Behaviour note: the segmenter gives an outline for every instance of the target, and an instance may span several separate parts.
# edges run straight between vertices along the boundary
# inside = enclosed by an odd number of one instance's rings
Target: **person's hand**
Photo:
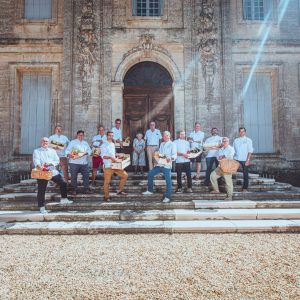
[[[124,156],[124,154],[122,153],[117,153],[116,156],[118,158],[123,158]]]
[[[188,154],[183,154],[183,157],[187,159],[188,158]]]
[[[117,159],[113,157],[111,157],[111,161],[114,163],[118,162],[117,161]]]
[[[250,164],[250,160],[248,160],[245,162],[245,166],[249,166]]]
[[[171,162],[171,158],[166,158],[167,163]]]

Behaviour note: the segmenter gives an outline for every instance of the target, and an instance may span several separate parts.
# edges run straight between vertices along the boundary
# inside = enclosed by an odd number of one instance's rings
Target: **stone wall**
[[[123,78],[130,67],[141,61],[154,61],[161,64],[168,70],[174,81],[175,123],[175,130],[183,128],[190,132],[195,121],[200,121],[207,134],[212,126],[217,126],[222,134],[234,138],[237,134],[238,127],[244,123],[240,112],[242,79],[255,60],[256,54],[261,45],[257,34],[262,27],[262,22],[245,22],[242,18],[242,1],[234,0],[165,0],[164,16],[151,18],[132,17],[131,0],[98,1],[94,0],[54,1],[54,19],[49,22],[29,22],[21,18],[22,0],[14,1],[0,0],[1,7],[0,18],[0,106],[1,130],[0,134],[1,154],[5,161],[10,161],[5,167],[14,168],[27,166],[26,157],[20,157],[15,149],[18,143],[19,121],[18,117],[20,92],[18,88],[18,74],[27,68],[51,69],[53,73],[56,108],[52,115],[53,123],[58,122],[62,124],[67,135],[72,138],[78,129],[86,130],[86,139],[90,140],[99,122],[110,128],[115,117],[122,117],[123,103]],[[256,156],[257,171],[271,167],[276,160],[280,169],[294,168],[300,159],[299,149],[300,121],[300,35],[299,0],[290,0],[283,18],[278,10],[279,1],[273,0],[275,6],[273,23],[256,70],[271,72],[274,77],[275,131],[276,154]]]

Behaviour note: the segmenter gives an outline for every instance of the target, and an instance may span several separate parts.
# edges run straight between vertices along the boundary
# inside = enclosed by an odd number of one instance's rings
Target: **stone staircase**
[[[272,179],[262,178],[254,174],[250,174],[250,185],[248,193],[240,193],[242,178],[242,174],[238,173],[234,177],[234,191],[233,201],[224,201],[226,194],[214,195],[209,193],[209,189],[203,185],[203,173],[200,181],[193,181],[193,193],[173,194],[172,202],[165,204],[161,202],[162,194],[165,189],[165,183],[160,175],[155,179],[155,194],[150,196],[144,196],[140,194],[146,190],[147,183],[146,176],[130,174],[126,187],[128,196],[118,196],[115,191],[119,180],[114,178],[111,185],[112,202],[103,202],[102,189],[103,180],[102,175],[98,176],[94,193],[90,195],[77,194],[79,195],[72,197],[73,204],[63,205],[59,203],[60,198],[58,187],[49,185],[47,188],[46,207],[51,212],[44,215],[40,214],[37,207],[36,196],[37,188],[35,180],[24,180],[17,184],[4,185],[0,194],[0,234],[86,234],[109,233],[188,233],[192,232],[207,233],[286,232],[300,232],[300,189],[285,183],[279,183]],[[176,175],[172,174],[174,191],[176,187]],[[80,177],[78,185],[82,184]]]

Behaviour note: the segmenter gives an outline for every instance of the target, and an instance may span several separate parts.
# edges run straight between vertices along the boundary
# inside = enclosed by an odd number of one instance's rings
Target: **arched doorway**
[[[140,62],[129,69],[124,78],[124,85],[123,98],[124,102],[123,109],[123,118],[124,122],[123,127],[124,136],[130,136],[131,140],[133,140],[137,132],[145,133],[151,120],[156,121],[156,127],[160,129],[161,131],[168,130],[173,134],[174,129],[173,96],[173,91],[172,87],[173,81],[169,73],[164,67],[157,63],[151,62]]]

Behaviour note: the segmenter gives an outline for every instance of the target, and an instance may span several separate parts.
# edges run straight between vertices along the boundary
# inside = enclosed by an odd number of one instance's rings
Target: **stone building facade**
[[[29,152],[36,144],[40,134],[47,135],[51,133],[56,123],[62,124],[65,134],[72,138],[78,129],[85,129],[87,139],[91,139],[97,124],[101,123],[110,129],[115,118],[121,118],[126,135],[134,135],[135,129],[146,129],[149,119],[155,119],[162,128],[170,129],[173,134],[180,129],[191,131],[195,121],[199,121],[208,136],[212,126],[219,127],[221,134],[234,138],[240,126],[246,126],[256,145],[255,165],[258,170],[298,168],[300,157],[300,0],[167,0],[161,1],[109,0],[45,0],[52,8],[44,15],[34,15],[31,11],[38,0],[0,0],[0,110],[1,126],[0,137],[2,162],[5,169],[23,169],[28,167]],[[159,14],[141,16],[137,10],[142,1],[148,4],[159,2]]]

